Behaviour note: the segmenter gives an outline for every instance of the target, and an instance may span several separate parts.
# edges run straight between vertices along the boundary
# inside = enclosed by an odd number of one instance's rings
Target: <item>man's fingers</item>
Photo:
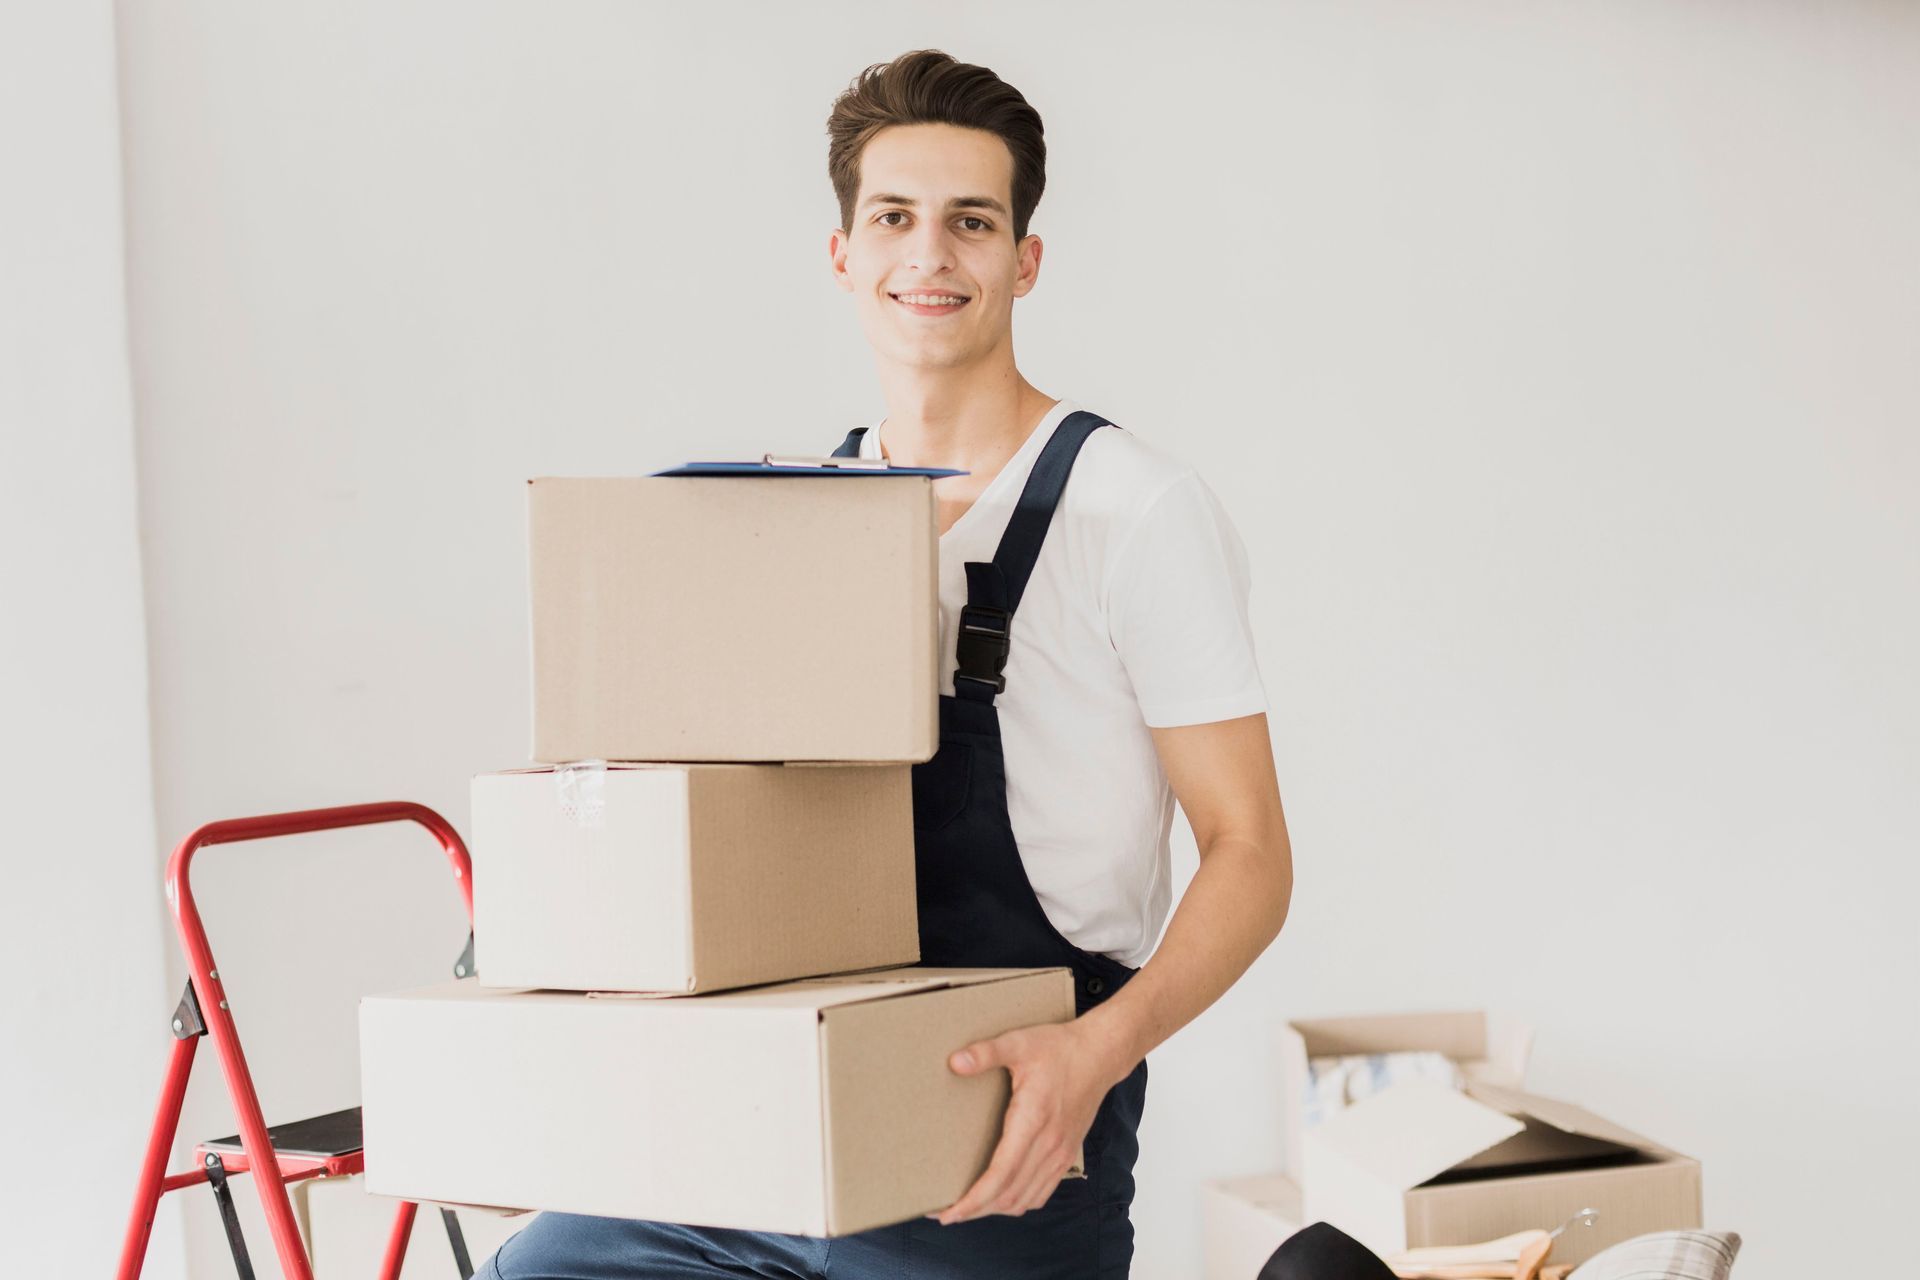
[[[959,1200],[937,1215],[939,1221],[944,1225],[966,1220],[978,1215],[991,1197],[997,1194],[1004,1180],[1004,1176],[995,1172],[990,1166]]]
[[[987,1206],[990,1212],[1012,1212],[1031,1206],[1033,1193],[1037,1185],[1043,1181],[1054,1154],[1051,1144],[1035,1140],[1029,1147],[1019,1167],[1006,1181],[1003,1194]]]
[[[1033,1209],[1041,1207],[1051,1196],[1071,1162],[1069,1158],[1056,1149],[1048,1148],[1043,1152],[1036,1150],[1036,1157],[1025,1178],[1016,1180],[1013,1184],[1019,1189],[1017,1196],[1011,1198],[1013,1209]]]
[[[1038,1207],[1044,1198],[1040,1192],[1045,1183],[1046,1166],[1041,1162],[1028,1172],[1026,1176],[1012,1184],[1015,1189],[1002,1198],[1001,1203],[992,1211],[1006,1214],[1017,1215]]]
[[[965,1215],[994,1214],[1017,1214],[1044,1202],[1060,1175],[1053,1170],[1063,1171],[1069,1162],[1055,1143],[1039,1141],[1039,1134],[1035,1133],[1019,1148],[1020,1158],[992,1190],[982,1187],[982,1197],[962,1210]],[[1003,1139],[1002,1150],[1013,1150]]]
[[[1025,1186],[1015,1207],[1029,1211],[1043,1208],[1060,1182],[1060,1175],[1054,1171],[1058,1165],[1050,1163],[1042,1166],[1034,1180]]]
[[[1032,1142],[1034,1125],[1010,1108],[1003,1124],[1003,1131],[988,1167],[962,1197],[939,1217],[942,1223],[951,1223],[978,1214],[1006,1190],[1024,1164]]]

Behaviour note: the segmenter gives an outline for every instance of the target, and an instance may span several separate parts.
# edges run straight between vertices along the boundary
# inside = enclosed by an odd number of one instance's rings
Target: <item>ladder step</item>
[[[358,1106],[272,1127],[266,1131],[277,1155],[322,1160],[363,1151],[362,1109]],[[201,1144],[201,1148],[210,1153],[243,1155],[244,1149],[238,1134]]]

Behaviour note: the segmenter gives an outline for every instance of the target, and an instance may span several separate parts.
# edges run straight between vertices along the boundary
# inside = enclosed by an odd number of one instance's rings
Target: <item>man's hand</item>
[[[1041,1024],[971,1044],[951,1055],[949,1065],[957,1074],[972,1075],[1004,1067],[1010,1072],[1012,1090],[1000,1138],[988,1168],[960,1199],[939,1214],[927,1215],[946,1225],[989,1214],[1019,1215],[1045,1204],[1066,1171],[1071,1167],[1106,1092],[1132,1069],[1133,1063],[1120,1064],[1112,1042],[1100,1039],[1082,1019],[1062,1024]]]

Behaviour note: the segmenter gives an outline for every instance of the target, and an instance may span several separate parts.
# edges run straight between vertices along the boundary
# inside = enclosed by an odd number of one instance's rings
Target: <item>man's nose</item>
[[[937,223],[927,222],[917,227],[909,238],[907,264],[918,271],[922,277],[931,279],[955,265],[955,239],[948,228]]]

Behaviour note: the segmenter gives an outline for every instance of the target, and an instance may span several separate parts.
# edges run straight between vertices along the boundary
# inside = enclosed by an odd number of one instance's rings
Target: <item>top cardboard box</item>
[[[938,545],[931,480],[923,476],[783,476],[539,478],[529,482],[530,598],[533,686],[533,760],[556,764],[589,759],[678,762],[920,762],[931,758],[938,746]]]

